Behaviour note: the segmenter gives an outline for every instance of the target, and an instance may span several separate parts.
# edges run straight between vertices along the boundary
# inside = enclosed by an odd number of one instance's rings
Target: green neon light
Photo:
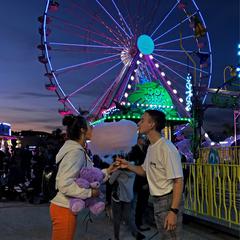
[[[104,118],[102,118],[90,123],[93,127],[94,126],[100,123],[105,121],[106,120],[105,116]]]
[[[160,105],[154,104],[140,104],[138,103],[134,104],[127,102],[129,103],[121,104],[125,106],[125,105],[130,106],[140,107],[144,107],[159,108],[169,108],[173,109],[175,107],[173,106]]]
[[[126,119],[124,118],[133,119],[139,119],[142,117],[139,115],[118,115],[116,116],[108,116],[107,115],[106,120],[118,119]],[[170,121],[186,121],[191,122],[192,120],[191,118],[187,118],[171,117],[167,117],[166,119]]]
[[[137,85],[137,90],[130,94],[129,93],[128,99],[128,103],[125,104],[128,106],[133,105],[138,108],[157,109],[163,111],[166,115],[168,117],[177,117],[177,113],[175,109],[171,98],[166,89],[157,83],[155,82],[145,82],[147,83]]]
[[[137,85],[137,90],[128,96],[128,101],[132,104],[138,104],[136,103],[142,104],[168,106],[173,106],[173,104],[171,98],[166,89],[159,85],[158,83],[154,82],[148,82],[146,83]]]

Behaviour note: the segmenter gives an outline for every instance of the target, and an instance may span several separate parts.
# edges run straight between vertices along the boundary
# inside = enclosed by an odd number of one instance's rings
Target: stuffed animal
[[[99,169],[94,167],[85,167],[80,170],[80,174],[76,181],[79,187],[84,188],[99,188],[101,183],[103,182],[104,176],[103,172]],[[101,195],[104,195],[100,193],[100,197],[96,198],[91,197],[84,200],[80,198],[70,198],[70,208],[73,213],[76,214],[80,211],[85,208],[89,208],[89,209],[93,214],[97,215],[102,212],[105,208],[105,204],[101,199]]]

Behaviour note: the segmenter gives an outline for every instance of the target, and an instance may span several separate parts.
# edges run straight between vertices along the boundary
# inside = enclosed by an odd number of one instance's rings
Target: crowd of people
[[[47,196],[44,195],[43,190],[43,174],[45,169],[50,168],[55,164],[55,160],[56,154],[60,148],[56,145],[50,143],[45,145],[37,146],[33,149],[30,149],[28,145],[22,148],[17,148],[13,145],[10,150],[8,147],[4,151],[0,151],[0,200],[4,201],[9,200],[15,200],[28,201],[31,203],[41,203],[46,202],[49,200]]]

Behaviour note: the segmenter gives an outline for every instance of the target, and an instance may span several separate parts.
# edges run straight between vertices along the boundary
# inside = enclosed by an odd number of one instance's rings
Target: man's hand
[[[174,212],[170,211],[167,215],[165,219],[164,227],[167,231],[171,231],[176,229],[177,217],[177,216]]]
[[[116,164],[120,165],[119,166],[119,168],[124,169],[128,169],[130,171],[134,172],[139,175],[142,176],[146,176],[146,174],[143,168],[141,167],[143,166],[137,166],[133,164],[132,164],[125,159],[118,157],[116,159]]]
[[[126,160],[122,158],[118,157],[117,156],[115,164],[119,167],[118,168],[126,169],[129,168],[129,162]]]

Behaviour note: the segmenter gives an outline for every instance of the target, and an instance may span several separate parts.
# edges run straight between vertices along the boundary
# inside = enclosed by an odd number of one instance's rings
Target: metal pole
[[[237,146],[237,120],[240,115],[240,110],[235,110],[234,113],[234,134],[235,146]]]
[[[201,105],[200,107],[201,109],[198,109],[198,105],[201,104],[198,98],[197,89],[196,91],[197,84],[196,69],[197,65],[196,63],[189,53],[184,49],[182,41],[182,33],[180,30],[180,47],[191,61],[194,67],[193,82],[193,99],[192,103],[193,113],[193,156],[195,161],[196,161],[199,155],[198,151],[201,143],[199,142],[201,139],[201,127],[199,123],[199,116],[198,112],[199,110],[201,111],[202,109]]]

